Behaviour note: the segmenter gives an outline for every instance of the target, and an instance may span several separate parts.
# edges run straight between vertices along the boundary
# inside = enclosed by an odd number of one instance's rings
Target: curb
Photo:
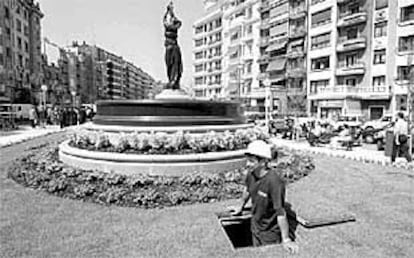
[[[22,137],[20,137],[16,139],[12,139],[3,143],[0,142],[0,149],[3,148],[8,147],[13,145],[18,144],[37,138],[60,132],[68,131],[68,130],[72,129],[71,127],[67,127],[63,129],[57,128],[59,129],[52,129],[45,132],[46,131],[39,131],[38,133],[31,135],[26,135],[22,134]],[[7,137],[9,136],[4,136]]]
[[[339,152],[328,149],[321,149],[315,147],[311,149],[305,148],[302,146],[296,146],[292,143],[282,142],[278,140],[272,140],[272,143],[278,146],[284,147],[290,151],[293,151],[305,154],[321,155],[331,157],[341,158],[355,161],[360,162],[367,164],[376,164],[378,165],[405,169],[414,171],[414,164],[410,164],[406,162],[402,163],[400,162],[396,162],[392,164],[389,157],[379,157],[377,158],[362,156],[357,153],[348,152],[348,153]]]

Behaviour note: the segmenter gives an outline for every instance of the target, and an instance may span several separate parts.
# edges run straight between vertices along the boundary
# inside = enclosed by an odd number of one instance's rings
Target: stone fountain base
[[[245,118],[238,102],[221,102],[205,101],[186,98],[178,91],[166,90],[155,100],[142,100],[102,101],[97,103],[97,113],[92,124],[86,127],[87,130],[118,135],[122,133],[141,132],[162,132],[173,133],[181,131],[193,134],[201,134],[212,131],[218,132],[229,131],[235,131],[239,129],[246,129],[253,126],[245,123]],[[135,174],[142,173],[156,175],[164,175],[177,176],[189,173],[200,172],[218,172],[240,168],[245,165],[244,150],[221,152],[214,152],[191,154],[169,155],[143,155],[93,151],[80,149],[69,146],[67,141],[60,145],[59,156],[60,160],[75,167],[85,169],[97,169],[108,173]],[[172,94],[176,94],[176,98],[172,98]]]
[[[109,173],[115,173],[127,175],[141,174],[145,174],[163,176],[180,176],[197,172],[201,172],[210,173],[227,171],[239,168],[245,165],[244,150],[221,152],[214,152],[198,154],[174,155],[144,155],[104,152],[83,150],[69,146],[67,141],[60,145],[59,150],[59,157],[61,161],[74,167],[89,170],[97,170]]]

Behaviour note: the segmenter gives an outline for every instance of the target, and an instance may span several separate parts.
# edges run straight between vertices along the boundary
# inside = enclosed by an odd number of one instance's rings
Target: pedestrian
[[[270,244],[281,243],[285,250],[294,253],[298,252],[298,247],[296,243],[291,240],[289,236],[289,226],[285,206],[285,182],[274,169],[270,169],[269,162],[272,158],[272,150],[270,145],[261,140],[257,140],[249,144],[246,152],[248,172],[246,178],[246,188],[243,194],[241,205],[231,209],[232,215],[240,215],[247,202],[251,197],[252,207],[251,229],[252,235],[253,245],[258,246]]]
[[[408,124],[404,119],[404,115],[401,111],[397,115],[397,120],[394,126],[393,130],[394,134],[393,139],[393,145],[392,149],[391,162],[394,163],[396,158],[401,156],[406,158],[408,162],[412,161],[411,153],[410,155],[411,150],[409,149],[408,138],[409,132],[408,128]]]
[[[62,130],[65,126],[66,128],[66,123],[67,115],[66,108],[62,108],[61,107],[59,117],[60,127]]]
[[[32,128],[35,128],[36,127],[37,119],[37,114],[36,110],[34,106],[32,106],[29,112],[29,119],[31,123]]]

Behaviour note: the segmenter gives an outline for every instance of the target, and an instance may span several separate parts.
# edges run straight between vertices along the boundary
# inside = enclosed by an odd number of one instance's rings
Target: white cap
[[[248,154],[256,156],[263,158],[270,159],[272,158],[272,155],[271,146],[265,142],[261,140],[255,140],[249,144],[245,153],[246,154]]]

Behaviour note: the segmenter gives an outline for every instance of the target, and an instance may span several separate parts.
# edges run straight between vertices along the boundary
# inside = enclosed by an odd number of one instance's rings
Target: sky
[[[42,36],[61,46],[69,46],[74,39],[81,43],[85,41],[90,44],[99,46],[118,55],[140,67],[156,79],[166,82],[167,78],[164,62],[164,41],[162,19],[169,0],[38,0],[42,11],[45,15],[42,21]],[[192,25],[197,19],[201,18],[204,12],[202,0],[174,0],[174,8],[176,15],[183,23],[179,33],[178,41],[181,49],[184,66],[183,78],[181,84],[191,85],[192,61]]]

